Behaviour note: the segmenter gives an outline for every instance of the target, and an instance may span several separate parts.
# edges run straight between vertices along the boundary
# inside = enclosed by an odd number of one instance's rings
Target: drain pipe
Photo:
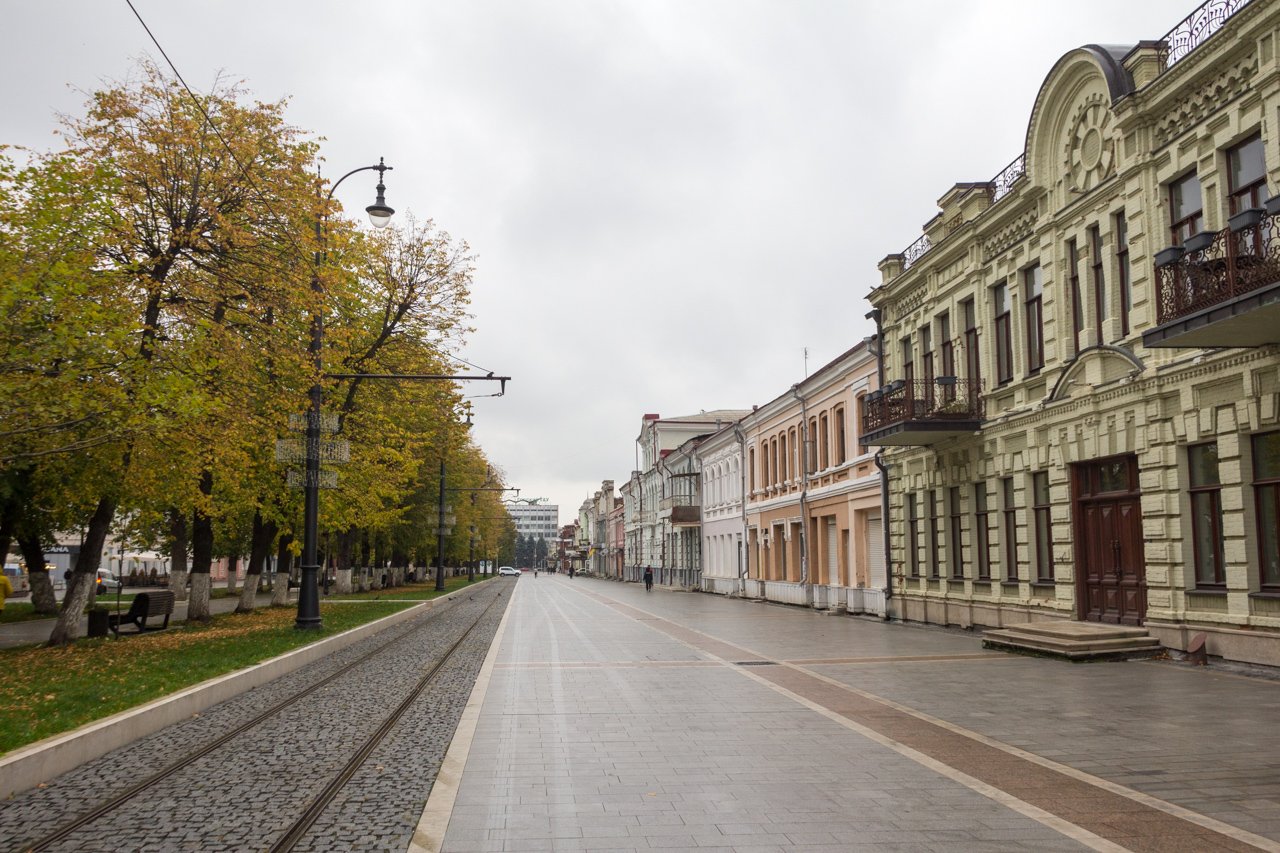
[[[892,598],[892,577],[890,557],[889,494],[888,468],[882,460],[883,447],[878,447],[873,460],[880,474],[883,550],[885,578],[884,596],[886,603]],[[881,309],[875,308],[865,316],[876,323],[875,350],[877,366],[878,389],[883,389],[885,385],[884,342]],[[886,606],[885,619],[889,615]]]
[[[746,491],[747,474],[746,438],[737,421],[733,428],[739,444],[740,462],[740,509],[743,527],[742,528],[740,548],[738,563],[738,596],[745,595],[745,580],[747,572],[747,563],[749,559],[749,544],[747,536],[747,495]]]
[[[801,463],[802,483],[802,489],[800,497],[801,517],[802,524],[800,557],[801,575],[800,584],[808,585],[808,554],[807,549],[808,539],[807,518],[808,456],[809,447],[807,413],[807,402],[804,397],[799,391],[799,383],[792,385],[791,390],[796,399],[800,400],[802,407],[802,422],[801,426],[802,448],[799,458]]]

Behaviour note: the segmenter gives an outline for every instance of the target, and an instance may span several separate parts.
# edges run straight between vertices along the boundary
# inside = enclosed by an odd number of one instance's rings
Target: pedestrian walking
[[[647,592],[652,589],[653,581],[653,572],[651,567],[646,567],[644,574],[644,579],[645,587]]]
[[[538,567],[535,566],[533,570],[534,572],[535,579],[538,577],[539,571]]]

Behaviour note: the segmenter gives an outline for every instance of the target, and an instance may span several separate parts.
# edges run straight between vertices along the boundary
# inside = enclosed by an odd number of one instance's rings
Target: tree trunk
[[[15,514],[7,503],[0,503],[0,565],[7,561],[8,556],[13,537],[15,526]]]
[[[246,575],[236,613],[250,612],[254,609],[256,596],[266,560],[277,531],[277,526],[274,521],[263,521],[260,512],[256,512],[253,521],[251,553],[246,568]]]
[[[209,606],[211,587],[211,576],[209,572],[197,572],[193,571],[190,576],[191,586],[188,610],[188,621],[207,621],[212,617]]]
[[[228,568],[227,569],[228,577],[226,587],[228,598],[235,594],[238,571],[239,557],[227,557]]]
[[[201,509],[197,508],[193,518],[191,536],[192,542],[191,595],[188,610],[188,620],[207,621],[210,617],[210,590],[211,584],[210,573],[214,540],[212,521]],[[206,470],[202,475],[200,489],[207,497],[212,491],[212,473]]]
[[[168,514],[171,539],[171,566],[169,580],[169,589],[174,592],[176,600],[187,600],[188,552],[187,524],[185,515],[176,508],[171,508]]]
[[[357,533],[357,529],[354,525],[345,531],[341,532],[337,535],[336,562],[336,593],[341,594],[350,594],[352,590],[352,553]]]
[[[277,562],[276,573],[273,583],[271,606],[285,606],[288,602],[289,579],[291,574],[292,554],[289,549],[294,537],[290,534],[280,536],[277,554]]]
[[[58,615],[58,606],[48,571],[43,550],[38,537],[30,534],[19,534],[18,539],[27,568],[34,612],[45,615]]]
[[[111,498],[102,497],[88,525],[83,544],[76,559],[72,582],[69,586],[48,644],[54,646],[70,643],[78,638],[83,610],[96,583],[96,575],[105,539],[114,518],[115,502]]]

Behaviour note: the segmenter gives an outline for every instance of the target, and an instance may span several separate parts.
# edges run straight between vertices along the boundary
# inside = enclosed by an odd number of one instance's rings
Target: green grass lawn
[[[30,621],[38,619],[47,619],[56,617],[40,614],[36,614],[30,601],[9,599],[6,603],[4,609],[0,614],[0,624]],[[116,596],[109,593],[98,598],[97,603],[112,611],[116,609]],[[120,597],[121,610],[126,610],[131,604],[136,593],[124,593]],[[212,589],[210,595],[211,600],[226,598],[228,594],[225,588]]]
[[[30,621],[38,619],[48,619],[56,617],[41,614],[36,614],[30,601],[15,601],[11,599],[6,602],[4,609],[0,616],[0,624]],[[98,599],[99,605],[106,607],[114,612],[116,600],[114,596],[109,597],[103,596]],[[121,595],[121,610],[127,610],[133,599],[133,594]]]
[[[409,602],[371,601],[360,606],[321,603],[323,630],[302,632],[294,629],[294,608],[259,608],[250,614],[221,613],[206,623],[183,624],[165,631],[145,634],[122,634],[120,638],[84,639],[60,648],[26,647],[0,650],[0,753],[77,727],[197,683],[245,667],[412,606]],[[465,577],[448,580],[446,592],[467,585]],[[414,593],[418,600],[437,596],[433,589]]]

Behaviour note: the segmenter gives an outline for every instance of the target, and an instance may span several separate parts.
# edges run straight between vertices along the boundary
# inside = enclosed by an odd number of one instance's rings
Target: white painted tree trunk
[[[336,575],[335,593],[340,594],[350,594],[352,590],[352,570],[348,569],[338,569]]]
[[[175,593],[175,600],[184,601],[188,599],[187,586],[188,571],[184,570],[171,570],[169,577],[169,589]]]
[[[254,609],[256,602],[256,596],[261,578],[261,574],[256,573],[246,575],[236,610],[237,613],[245,613],[250,612]]]
[[[203,622],[211,617],[210,606],[211,575],[205,571],[191,574],[191,594],[188,609],[188,621],[198,620]]]

